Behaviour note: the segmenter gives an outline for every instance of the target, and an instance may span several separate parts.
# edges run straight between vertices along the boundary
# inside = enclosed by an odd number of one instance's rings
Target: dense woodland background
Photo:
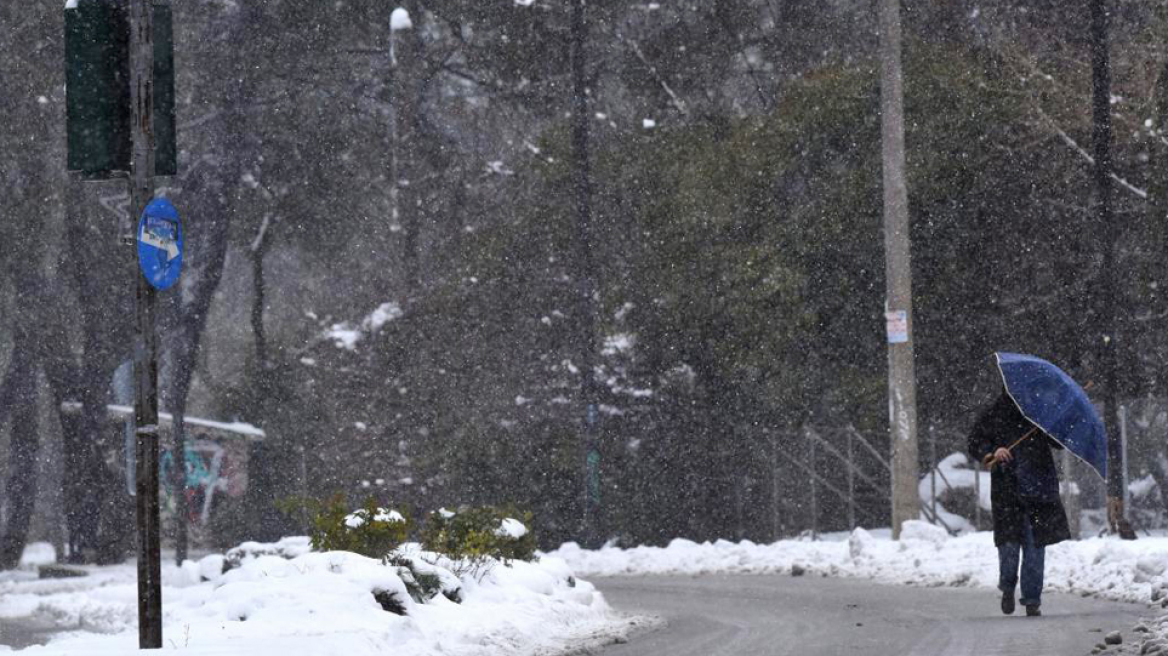
[[[565,0],[402,0],[413,27],[391,32],[388,0],[175,0],[180,175],[158,183],[183,211],[188,242],[182,288],[165,295],[161,315],[163,410],[261,425],[269,438],[251,448],[248,494],[218,506],[203,540],[220,544],[301,530],[298,516],[275,507],[288,497],[373,494],[421,512],[447,504],[512,504],[533,510],[545,545],[580,537],[585,383],[598,382],[602,463],[600,537],[657,544],[675,537],[769,539],[802,531],[813,509],[824,528],[845,528],[840,504],[807,508],[809,430],[838,445],[852,428],[888,453],[877,36],[873,3],[853,0],[590,0],[585,52],[593,216],[590,229],[579,232],[573,148],[570,3]],[[1111,1],[1116,225],[1099,227],[1093,213],[1087,0],[906,0],[904,54],[921,438],[936,436],[939,457],[960,448],[975,412],[996,394],[993,350],[1028,352],[1050,358],[1082,380],[1094,380],[1102,244],[1118,233],[1120,397],[1134,407],[1132,474],[1168,482],[1164,448],[1168,342],[1168,8],[1150,0]],[[75,558],[117,560],[127,553],[132,506],[122,484],[120,428],[105,417],[113,371],[129,357],[133,249],[121,246],[124,184],[76,182],[66,175],[61,3],[0,3],[0,441],[0,565],[29,537],[68,541]],[[887,493],[868,489],[857,522],[888,525]],[[839,481],[840,469],[824,461],[821,476]],[[82,412],[59,412],[67,400],[83,403]]]

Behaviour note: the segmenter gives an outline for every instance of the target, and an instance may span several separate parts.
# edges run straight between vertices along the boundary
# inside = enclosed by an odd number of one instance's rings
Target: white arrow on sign
[[[139,239],[139,241],[147,245],[157,248],[166,252],[168,257],[168,261],[177,257],[179,253],[178,246],[175,240],[158,236],[152,233],[143,226]]]

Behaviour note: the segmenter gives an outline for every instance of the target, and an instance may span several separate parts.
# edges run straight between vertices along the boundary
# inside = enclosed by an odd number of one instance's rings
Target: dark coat
[[[1037,431],[1012,450],[1014,460],[1009,463],[996,465],[991,472],[991,498],[995,545],[1022,542],[1023,515],[1029,515],[1036,545],[1044,547],[1070,538],[1069,526],[1059,494],[1058,478],[1051,450],[1063,448],[1041,431]],[[968,454],[979,462],[1000,447],[1008,447],[1032,429],[1034,425],[1024,418],[1011,398],[1004,394],[981,413],[968,439]]]

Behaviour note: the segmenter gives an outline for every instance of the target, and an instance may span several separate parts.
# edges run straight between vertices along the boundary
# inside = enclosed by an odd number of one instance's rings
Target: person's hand
[[[1007,463],[1011,461],[1013,457],[1011,452],[1005,448],[999,448],[993,453],[994,462],[998,462]]]

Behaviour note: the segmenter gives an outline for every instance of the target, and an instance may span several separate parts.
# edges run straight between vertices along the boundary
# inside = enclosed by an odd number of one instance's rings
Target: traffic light
[[[128,172],[131,168],[129,41],[129,23],[125,0],[68,0],[65,11],[65,31],[67,108],[68,170],[80,172],[84,178],[94,180],[109,179],[117,172]],[[153,5],[154,17],[154,97],[155,175],[175,175],[177,171],[177,153],[175,116],[173,19],[169,3],[155,1]]]

